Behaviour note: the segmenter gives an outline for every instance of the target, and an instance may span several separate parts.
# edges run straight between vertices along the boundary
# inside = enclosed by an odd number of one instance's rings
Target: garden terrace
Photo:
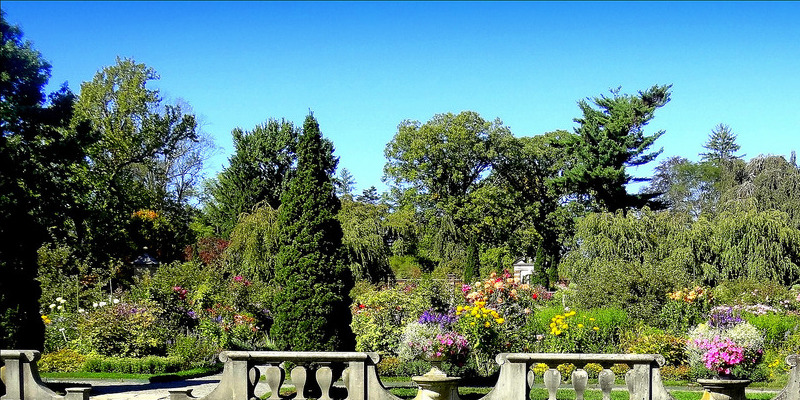
[[[297,392],[295,399],[317,398],[323,400],[399,400],[382,385],[375,366],[380,358],[376,353],[354,352],[290,352],[230,351],[219,355],[225,366],[220,384],[202,400],[252,400],[263,370],[265,384],[269,386],[272,400],[288,398],[279,394],[288,374]],[[481,400],[525,400],[530,398],[530,391],[535,381],[541,379],[549,393],[549,400],[555,400],[562,378],[556,366],[569,363],[577,367],[570,376],[577,400],[582,400],[587,386],[588,374],[583,368],[590,363],[603,366],[597,381],[605,400],[609,399],[615,376],[610,367],[616,364],[626,364],[631,368],[625,375],[626,386],[632,400],[669,400],[673,398],[662,385],[659,368],[664,362],[662,355],[610,354],[510,353],[502,353],[496,357],[500,370],[496,386]],[[5,365],[3,379],[7,391],[1,400],[84,400],[89,398],[89,388],[69,388],[65,396],[60,396],[43,385],[39,377],[36,363],[40,355],[38,351],[3,350],[0,358]],[[775,400],[800,400],[800,373],[797,366],[798,355],[791,355],[785,360],[792,367],[787,385]],[[170,400],[193,400],[190,389],[170,390]],[[334,388],[333,383],[341,378],[345,388]]]

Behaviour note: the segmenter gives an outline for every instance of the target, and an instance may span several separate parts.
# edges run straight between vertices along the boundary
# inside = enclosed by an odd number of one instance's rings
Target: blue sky
[[[237,126],[247,130],[270,118],[284,118],[300,124],[310,108],[318,119],[324,135],[334,141],[340,165],[355,174],[358,192],[372,185],[384,190],[381,180],[385,148],[403,119],[427,121],[436,113],[474,110],[486,119],[500,118],[519,137],[575,127],[572,119],[578,116],[577,100],[606,93],[617,86],[629,94],[656,84],[673,84],[672,101],[657,112],[647,132],[664,129],[667,133],[655,143],[665,151],[657,162],[675,154],[696,160],[712,128],[720,122],[730,125],[748,158],[762,153],[786,155],[800,148],[800,2],[274,2],[22,2],[4,0],[1,7],[10,23],[16,23],[53,66],[50,91],[66,81],[75,92],[103,66],[114,64],[116,56],[131,57],[152,67],[162,76],[157,86],[167,100],[186,100],[203,121],[203,130],[213,136],[221,151],[206,164],[209,176],[219,171],[233,152],[230,131]],[[655,163],[633,173],[649,176]]]

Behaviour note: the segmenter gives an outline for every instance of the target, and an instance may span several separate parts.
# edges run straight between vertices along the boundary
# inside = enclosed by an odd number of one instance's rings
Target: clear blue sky
[[[358,191],[375,184],[382,191],[383,150],[403,119],[426,121],[437,113],[474,110],[486,119],[500,118],[516,136],[530,136],[558,129],[571,129],[578,114],[577,99],[608,93],[608,89],[622,85],[623,92],[634,92],[658,84],[673,84],[672,101],[658,112],[648,131],[667,130],[655,145],[665,149],[658,161],[675,154],[696,160],[712,128],[720,122],[730,125],[748,158],[763,153],[787,155],[800,146],[800,2],[375,2],[20,2],[3,0],[1,8],[53,66],[50,91],[66,80],[75,92],[103,66],[114,64],[116,55],[133,58],[156,69],[162,77],[157,85],[166,99],[185,99],[204,122],[203,130],[212,135],[221,150],[206,166],[210,175],[220,170],[232,153],[231,130],[237,126],[247,130],[269,118],[286,118],[300,125],[311,108],[325,136],[333,140],[341,164],[355,175]],[[652,165],[634,172],[638,175],[651,175]]]

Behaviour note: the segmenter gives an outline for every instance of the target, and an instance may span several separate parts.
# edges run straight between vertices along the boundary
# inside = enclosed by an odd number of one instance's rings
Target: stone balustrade
[[[675,400],[664,388],[661,380],[659,367],[665,362],[662,355],[619,354],[573,354],[551,353],[502,353],[495,358],[501,368],[497,384],[482,400],[526,400],[530,398],[530,390],[537,379],[541,380],[548,392],[549,400],[555,400],[557,391],[562,382],[561,373],[555,368],[561,364],[573,364],[576,368],[571,375],[572,388],[576,391],[576,400],[583,400],[588,381],[588,373],[583,369],[588,363],[600,364],[603,368],[598,377],[598,384],[602,392],[603,400],[610,400],[610,394],[616,378],[615,374],[610,368],[615,364],[626,364],[631,368],[626,374],[625,379],[631,400]],[[539,364],[544,364],[548,367],[538,378],[532,368]]]
[[[42,383],[38,373],[37,362],[40,357],[40,352],[32,350],[0,350],[0,361],[3,365],[0,371],[0,378],[5,386],[5,394],[0,399],[7,400],[88,400],[91,388],[86,387],[66,389],[66,396],[60,396],[48,388]]]
[[[376,368],[379,357],[376,353],[352,352],[287,352],[229,351],[219,354],[224,366],[221,381],[212,392],[200,399],[207,400],[253,400],[255,387],[262,380],[271,390],[270,400],[281,399],[280,391],[289,375],[297,393],[294,399],[301,400],[312,398],[323,400],[400,400],[384,387],[378,376]],[[560,364],[573,364],[576,368],[571,375],[571,385],[577,400],[583,400],[588,384],[588,374],[584,369],[587,364],[594,363],[604,367],[597,379],[604,400],[608,400],[617,375],[610,368],[615,364],[626,364],[631,368],[624,376],[631,400],[674,400],[662,384],[659,367],[665,362],[661,355],[609,354],[506,353],[496,356],[500,371],[496,385],[482,400],[528,400],[534,383],[542,382],[548,392],[550,400],[555,400],[557,391],[562,384],[562,375],[556,368]],[[5,387],[5,393],[0,400],[88,400],[90,388],[68,388],[62,397],[46,387],[40,380],[36,363],[40,355],[38,351],[26,350],[0,350],[0,360],[3,364],[1,377]],[[790,377],[786,386],[774,400],[800,400],[800,370],[798,366],[799,355],[791,355],[785,360],[791,367]],[[181,400],[196,399],[191,394],[191,389],[170,390],[169,400]],[[545,364],[548,368],[538,376],[534,371],[537,364]],[[341,378],[345,387],[334,388],[334,382]]]

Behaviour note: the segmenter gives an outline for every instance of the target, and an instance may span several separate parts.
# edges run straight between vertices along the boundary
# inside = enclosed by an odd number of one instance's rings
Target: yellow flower
[[[556,326],[557,325],[553,322],[552,322],[548,325],[552,328],[555,328]]]
[[[502,318],[498,318],[495,320],[498,324],[502,324],[504,323],[504,319]]]
[[[470,322],[471,327],[472,326],[475,326],[477,324],[474,322]]]
[[[583,328],[584,326],[584,325],[579,323],[577,326],[579,328]]]
[[[595,318],[589,318],[589,321],[595,321]]]
[[[48,324],[48,325],[52,323],[52,322],[48,316],[46,315],[42,315],[41,317],[43,321],[44,324]]]
[[[571,311],[566,314],[564,315],[567,317],[575,315],[576,313],[575,311]]]
[[[490,325],[491,325],[489,321],[485,322],[484,326],[486,327],[490,327]]]
[[[592,328],[593,330],[597,331],[600,329],[596,326]]]
[[[461,305],[457,306],[457,313],[459,313],[463,311],[464,309],[465,308]]]

